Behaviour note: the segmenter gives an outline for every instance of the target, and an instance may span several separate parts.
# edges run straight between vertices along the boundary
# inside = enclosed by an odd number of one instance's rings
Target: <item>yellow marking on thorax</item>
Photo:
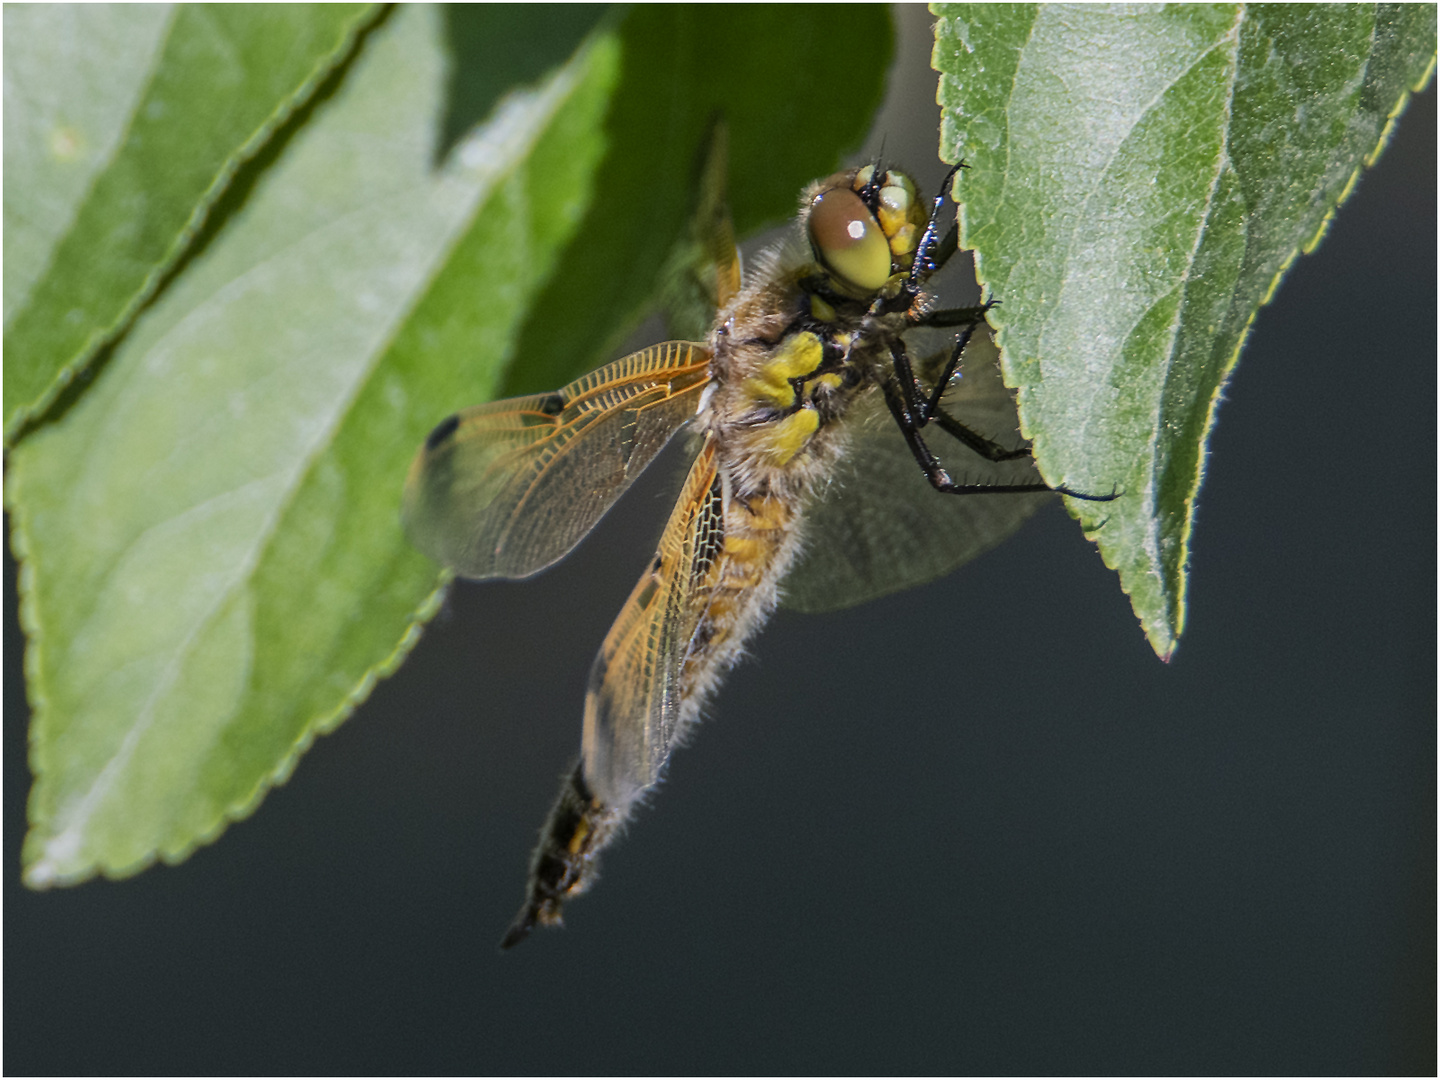
[[[823,346],[819,337],[812,332],[806,331],[791,336],[784,341],[769,360],[755,373],[744,380],[744,389],[757,403],[773,405],[780,408],[788,408],[795,404],[796,393],[788,380],[803,376],[815,370],[823,360]]]
[[[818,387],[826,387],[833,390],[841,387],[843,381],[839,373],[831,372],[807,381],[802,388],[806,397],[812,396]]]
[[[743,382],[745,391],[756,403],[783,409],[792,409],[820,387],[838,388],[841,384],[840,375],[830,372],[810,380],[798,391],[790,380],[801,378],[817,369],[823,361],[824,347],[819,335],[804,330],[784,340],[769,360]],[[773,466],[785,466],[800,452],[819,428],[820,418],[813,405],[805,406],[757,430],[757,451]]]
[[[819,413],[812,407],[804,407],[794,413],[764,427],[761,432],[762,440],[759,448],[772,465],[781,466],[788,464],[804,447],[819,428]]]

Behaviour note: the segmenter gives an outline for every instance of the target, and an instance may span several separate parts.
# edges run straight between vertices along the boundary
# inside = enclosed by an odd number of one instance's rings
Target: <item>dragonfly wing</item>
[[[1050,497],[1050,493],[957,495],[938,493],[925,478],[876,390],[853,408],[857,415],[850,447],[830,483],[805,513],[805,548],[784,584],[784,605],[793,609],[818,612],[848,607],[941,577],[1007,538]],[[944,397],[944,408],[972,429],[1003,444],[1020,443],[1013,393],[1002,384],[995,347],[978,335],[966,355],[964,375]],[[1041,481],[1028,458],[999,464],[988,461],[934,427],[927,429],[927,441],[957,480],[969,483],[1024,483]]]
[[[409,538],[420,550],[463,576],[474,578],[520,578],[534,573],[562,558],[594,525],[679,428],[695,415],[709,372],[710,350],[697,342],[670,342],[644,349],[586,375],[557,392],[484,404],[455,414],[436,427],[413,461],[406,484],[403,514]]]
[[[656,556],[636,586],[604,642],[591,673],[585,708],[582,750],[585,779],[594,795],[607,806],[622,811],[659,778],[684,715],[682,683],[687,652],[710,598],[724,541],[722,484],[717,471],[713,445],[707,444],[693,463],[680,496],[665,529]]]

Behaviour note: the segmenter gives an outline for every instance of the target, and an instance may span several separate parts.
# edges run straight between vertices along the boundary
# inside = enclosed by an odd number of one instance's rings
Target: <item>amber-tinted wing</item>
[[[555,393],[507,400],[474,407],[449,417],[434,429],[412,463],[405,489],[403,515],[408,534],[417,548],[461,575],[474,578],[524,578],[560,559],[584,536],[681,426],[696,414],[701,391],[709,377],[710,351],[702,343],[670,342],[639,351],[583,377]]]
[[[782,586],[784,604],[793,609],[817,612],[848,607],[943,576],[1007,538],[1052,495],[1048,493],[954,495],[938,493],[926,480],[891,418],[878,389],[853,407],[854,429],[849,450],[830,483],[805,514],[805,550]],[[974,431],[1007,446],[1021,444],[1013,396],[1000,379],[997,354],[987,335],[977,337],[965,354],[964,375],[944,397],[944,407]],[[987,461],[933,426],[926,433],[927,442],[958,481],[970,483],[1027,483],[1041,480],[1028,459],[998,464]]]
[[[652,564],[636,586],[604,642],[591,672],[584,713],[583,760],[585,779],[594,794],[609,808],[623,810],[659,778],[683,714],[682,681],[686,652],[711,596],[723,542],[723,494],[712,445],[706,444],[692,466]]]

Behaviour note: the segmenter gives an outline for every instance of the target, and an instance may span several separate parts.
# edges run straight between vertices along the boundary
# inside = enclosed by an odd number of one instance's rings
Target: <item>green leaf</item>
[[[727,191],[736,233],[742,236],[793,217],[802,185],[836,168],[843,153],[857,146],[882,96],[892,34],[887,11],[868,5],[813,6],[749,5],[720,12],[697,6],[638,10],[625,29],[627,78],[618,89],[606,123],[611,146],[597,177],[595,198],[578,230],[588,242],[571,250],[529,316],[516,349],[526,362],[512,367],[500,397],[550,390],[609,359],[663,290],[668,255],[691,214],[707,136],[718,117],[727,123],[731,162]],[[844,94],[815,73],[832,70],[837,56],[844,55]]]
[[[7,444],[131,318],[175,264],[242,162],[253,155],[349,52],[358,28],[373,15],[373,4],[129,6],[13,5],[5,9],[5,339],[4,419]]]
[[[1156,652],[1168,659],[1184,626],[1186,574],[1194,507],[1216,404],[1255,315],[1296,255],[1312,248],[1364,165],[1373,162],[1410,93],[1427,82],[1435,54],[1435,7],[1394,5],[1194,6],[1113,10],[1102,7],[942,5],[933,60],[941,73],[942,156],[969,164],[957,185],[963,246],[974,249],[981,283],[1004,304],[991,314],[1004,352],[1006,381],[1018,389],[1022,423],[1046,480],[1084,492],[1123,492],[1110,504],[1066,500],[1121,581]]]
[[[35,783],[25,858],[32,885],[63,881],[101,869],[124,874],[160,854],[173,860],[252,804],[268,779],[284,775],[313,732],[337,721],[367,675],[402,643],[409,615],[434,588],[435,571],[400,542],[395,517],[401,465],[420,429],[405,408],[424,380],[405,379],[417,335],[453,349],[457,330],[502,336],[554,248],[600,149],[596,115],[617,63],[613,42],[587,51],[535,92],[514,96],[438,170],[431,168],[445,72],[439,14],[407,8],[374,35],[340,92],[321,108],[218,238],[135,326],[92,389],[59,423],[42,428],[13,451],[8,492],[24,578]],[[489,253],[500,263],[470,282],[494,301],[477,309],[443,290],[442,267]],[[416,311],[428,302],[452,312],[450,322]],[[557,124],[565,153],[539,145]],[[515,210],[533,203],[556,211],[534,219]],[[395,608],[388,626],[371,623],[374,609]]]
[[[34,429],[10,454],[6,492],[21,578],[32,730],[31,830],[23,854],[32,887],[135,872],[159,856],[174,862],[257,805],[267,785],[283,779],[315,734],[331,729],[408,650],[437,601],[438,570],[406,544],[398,519],[405,468],[427,430],[454,409],[483,400],[533,366],[568,379],[645,313],[651,268],[681,239],[703,141],[718,112],[730,119],[738,218],[748,224],[789,215],[801,183],[830,169],[861,135],[881,91],[890,33],[884,9],[710,9],[639,7],[594,31],[571,57],[574,35],[551,33],[562,16],[593,24],[593,13],[522,7],[402,8],[370,34],[336,92],[318,105],[218,234],[136,321],[85,395],[55,421]],[[448,55],[463,40],[511,54],[520,40],[552,50],[510,77],[538,85],[456,88]],[[852,99],[838,106],[810,73],[851,41]],[[761,54],[739,63],[726,49],[749,39]],[[453,58],[485,71],[484,50]],[[458,116],[487,119],[467,137]],[[778,157],[765,151],[784,133],[790,143]]]

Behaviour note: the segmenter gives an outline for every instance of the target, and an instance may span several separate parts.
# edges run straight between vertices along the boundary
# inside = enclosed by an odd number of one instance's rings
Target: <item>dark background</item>
[[[461,587],[409,661],[249,819],[179,867],[37,895],[21,887],[26,720],[11,562],[6,573],[5,1072],[957,1073],[1435,1073],[1435,552],[1436,117],[1434,88],[1411,104],[1392,146],[1339,215],[1318,253],[1300,260],[1257,325],[1219,415],[1193,549],[1190,625],[1171,665],[1156,661],[1112,575],[1057,505],[1009,543],[941,583],[830,617],[779,613],[627,839],[609,855],[600,887],[570,908],[569,926],[500,957],[494,946],[518,905],[531,842],[577,743],[589,660],[653,546],[677,465],[664,461],[568,563],[530,583]],[[927,52],[923,12],[902,35],[902,68]],[[876,124],[891,159],[905,165],[893,112]],[[919,161],[933,157],[934,117],[921,113]]]

